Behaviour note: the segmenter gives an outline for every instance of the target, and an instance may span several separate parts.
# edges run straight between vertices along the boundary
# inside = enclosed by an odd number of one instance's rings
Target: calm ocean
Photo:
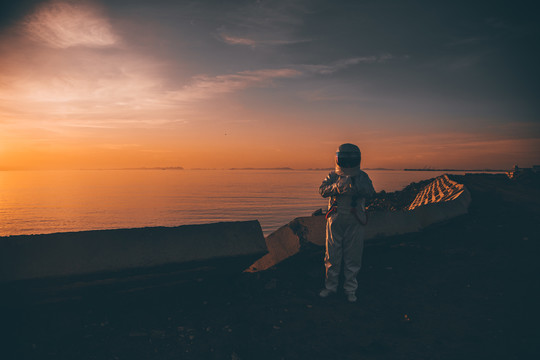
[[[0,171],[0,236],[87,230],[157,226],[173,226],[235,220],[260,220],[265,236],[296,217],[310,215],[314,210],[326,206],[326,200],[319,196],[318,187],[328,171],[248,170],[82,170],[78,171]],[[385,190],[389,192],[401,189],[412,182],[435,177],[444,172],[371,170],[367,172],[371,178],[377,191]]]

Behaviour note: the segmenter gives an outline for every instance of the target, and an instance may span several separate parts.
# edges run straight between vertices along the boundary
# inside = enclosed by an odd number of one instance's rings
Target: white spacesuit
[[[349,302],[356,302],[357,282],[356,278],[361,266],[364,238],[365,226],[367,222],[367,217],[365,211],[365,199],[373,196],[375,191],[368,175],[360,169],[361,154],[359,148],[352,144],[343,144],[338,149],[336,156],[336,168],[323,181],[319,189],[321,196],[330,198],[327,215],[326,234],[326,244],[325,265],[326,269],[325,288],[319,293],[322,298],[337,292],[339,275],[342,261],[343,259],[345,281],[343,286]]]

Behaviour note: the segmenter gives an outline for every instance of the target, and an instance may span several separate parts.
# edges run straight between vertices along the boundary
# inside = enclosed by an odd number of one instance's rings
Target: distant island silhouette
[[[245,168],[229,168],[229,170],[296,170],[294,169],[289,167],[285,167],[267,168],[257,168],[247,167]]]
[[[116,170],[184,170],[184,168],[179,166],[175,166],[177,167],[146,167],[128,168],[122,168]]]
[[[504,172],[509,170],[486,169],[444,169],[424,168],[407,168],[402,170],[407,171],[455,171],[459,171],[478,172]]]

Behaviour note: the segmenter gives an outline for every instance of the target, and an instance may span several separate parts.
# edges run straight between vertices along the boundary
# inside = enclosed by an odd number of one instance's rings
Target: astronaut
[[[335,171],[330,172],[319,188],[319,192],[324,198],[329,197],[326,228],[326,251],[324,260],[326,269],[325,286],[320,292],[319,296],[325,298],[337,292],[339,276],[342,262],[344,266],[344,282],[343,286],[348,302],[356,302],[357,275],[361,267],[364,239],[365,227],[367,223],[367,216],[365,210],[365,201],[375,194],[372,182],[367,174],[360,169],[361,153],[358,147],[353,144],[347,143],[339,146],[336,156]]]

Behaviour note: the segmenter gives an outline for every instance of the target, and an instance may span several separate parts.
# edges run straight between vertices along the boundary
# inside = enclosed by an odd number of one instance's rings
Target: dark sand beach
[[[510,180],[499,176],[467,175],[458,179],[470,189],[472,199],[469,214],[429,227],[418,233],[386,238],[365,248],[363,267],[359,276],[358,303],[348,304],[341,294],[329,299],[320,299],[317,295],[323,283],[322,250],[299,254],[264,272],[212,277],[189,283],[175,283],[172,277],[157,279],[151,288],[147,282],[73,289],[61,293],[35,294],[17,304],[2,304],[2,359],[375,359],[532,359],[540,357],[540,189],[537,180]]]

